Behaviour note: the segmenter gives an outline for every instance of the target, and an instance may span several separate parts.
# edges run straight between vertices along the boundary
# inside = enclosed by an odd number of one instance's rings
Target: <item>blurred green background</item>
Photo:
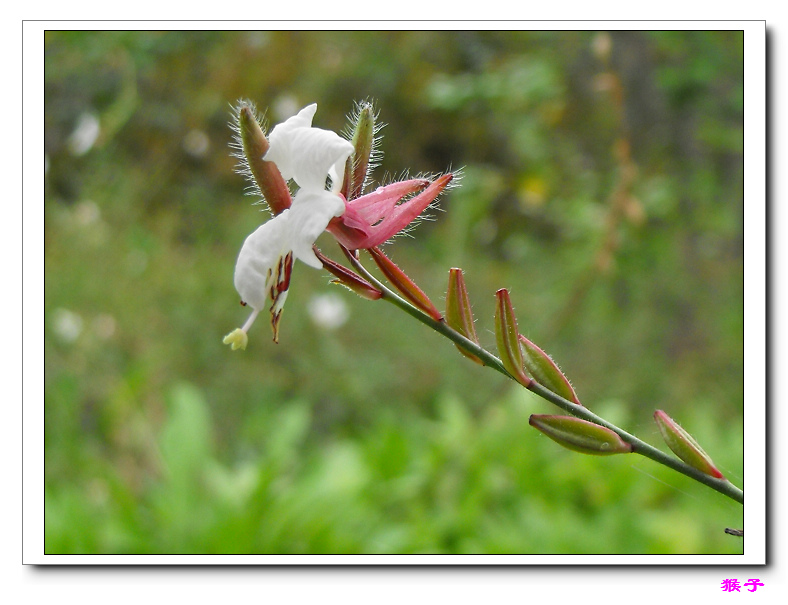
[[[251,98],[274,125],[310,102],[319,103],[315,126],[341,131],[355,100],[374,99],[384,127],[378,183],[397,176],[464,167],[462,186],[445,196],[433,220],[385,249],[442,308],[449,267],[463,267],[482,344],[494,351],[494,291],[509,287],[522,331],[560,362],[587,407],[664,450],[650,414],[663,408],[695,436],[727,476],[742,487],[743,345],[743,40],[740,32],[79,32],[51,31],[46,35],[45,370],[46,553],[741,553],[743,542],[722,532],[742,524],[741,506],[640,456],[593,458],[566,451],[528,426],[529,413],[555,413],[553,406],[459,355],[453,345],[385,302],[369,302],[328,284],[328,275],[297,264],[277,346],[264,320],[254,325],[246,352],[231,352],[220,340],[247,317],[231,282],[235,258],[244,238],[266,217],[247,195],[229,152],[231,103]],[[317,242],[325,252],[342,261],[328,234]]]

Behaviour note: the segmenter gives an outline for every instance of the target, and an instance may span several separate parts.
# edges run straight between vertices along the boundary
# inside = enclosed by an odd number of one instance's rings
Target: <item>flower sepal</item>
[[[382,292],[367,281],[355,272],[323,255],[319,250],[315,248],[314,252],[323,265],[323,267],[335,277],[331,283],[343,286],[362,297],[368,300],[379,300],[382,296]]]
[[[427,207],[431,205],[453,180],[454,175],[450,173],[441,176],[432,182],[426,179],[412,179],[397,182],[381,187],[366,195],[345,202],[345,211],[338,219],[331,222],[327,229],[345,247],[350,250],[374,248],[386,242],[409,226]],[[406,199],[411,194],[417,194]]]

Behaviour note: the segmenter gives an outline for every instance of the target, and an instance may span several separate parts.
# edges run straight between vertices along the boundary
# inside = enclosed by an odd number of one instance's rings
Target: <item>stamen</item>
[[[259,314],[259,310],[254,309],[245,323],[241,329],[243,332],[247,332],[250,328]]]
[[[284,277],[277,286],[279,292],[287,291],[289,289],[289,285],[292,273],[293,264],[294,264],[292,251],[285,256],[284,262]]]

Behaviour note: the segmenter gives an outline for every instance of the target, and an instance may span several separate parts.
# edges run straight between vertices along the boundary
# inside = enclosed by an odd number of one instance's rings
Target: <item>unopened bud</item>
[[[443,319],[441,314],[427,296],[399,267],[377,248],[369,248],[368,251],[375,262],[391,284],[414,305],[421,310],[437,321]]]
[[[448,325],[472,342],[479,344],[474,325],[473,315],[464,281],[462,269],[452,267],[449,274],[449,280],[446,298],[446,320]],[[481,359],[455,343],[458,350],[465,356],[477,363],[485,365]]]
[[[342,193],[348,201],[359,197],[363,191],[371,165],[371,159],[375,145],[375,136],[376,130],[374,109],[371,103],[366,102],[358,105],[357,112],[354,117],[355,122],[351,141],[354,147],[354,152],[346,161],[345,178]]]
[[[529,424],[563,446],[574,451],[591,455],[608,455],[632,452],[632,445],[622,440],[618,434],[607,428],[585,420],[571,416],[539,415],[530,415]]]
[[[578,404],[581,404],[574,390],[567,378],[554,362],[544,351],[522,335],[519,336],[522,347],[525,368],[528,372],[537,382],[563,398]]]
[[[683,461],[694,468],[706,474],[719,479],[724,479],[724,475],[718,470],[711,459],[689,433],[688,433],[662,410],[658,410],[653,414],[663,438],[670,449]]]
[[[375,287],[356,273],[344,266],[339,264],[325,256],[316,248],[312,249],[323,265],[323,267],[337,278],[331,282],[343,286],[354,292],[360,296],[369,300],[379,300],[382,296],[382,292]]]
[[[238,124],[238,131],[243,155],[242,159],[243,172],[252,180],[253,184],[264,198],[274,216],[289,208],[292,203],[290,193],[286,183],[275,164],[262,159],[269,149],[269,144],[256,117],[254,109],[248,102],[242,102],[237,110]]]
[[[519,334],[516,320],[509,295],[508,290],[501,289],[496,292],[497,304],[495,318],[495,328],[498,351],[505,369],[519,382],[526,387],[530,386],[532,380],[525,374],[523,356],[519,341]]]

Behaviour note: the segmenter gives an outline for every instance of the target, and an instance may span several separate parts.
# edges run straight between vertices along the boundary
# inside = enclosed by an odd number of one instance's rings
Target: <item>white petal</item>
[[[326,177],[330,170],[334,169],[339,177],[344,178],[344,165],[347,159],[354,150],[353,145],[332,131],[315,128],[295,129],[292,134],[292,147],[293,155],[292,160],[293,178],[300,187],[306,189],[321,190],[325,189]]]
[[[269,270],[273,268],[281,256],[289,251],[289,209],[263,224],[247,237],[239,254],[235,269],[234,284],[243,301],[250,305],[254,310],[259,310],[265,307],[267,294],[266,282],[268,278]]]
[[[285,180],[292,179],[294,174],[293,130],[311,127],[312,120],[317,110],[317,104],[314,103],[302,109],[299,113],[274,127],[268,137],[270,147],[263,159],[274,162],[277,166]]]
[[[298,127],[311,127],[312,121],[317,110],[317,103],[312,103],[301,110],[294,116],[293,116],[281,124],[287,128]]]
[[[289,227],[290,233],[289,244],[296,258],[316,269],[322,268],[322,264],[312,250],[312,246],[316,240],[326,228],[331,219],[337,216],[341,216],[345,208],[344,203],[339,196],[324,190],[314,190],[300,189],[296,195],[290,210]]]
[[[297,115],[274,127],[269,136],[269,149],[263,159],[275,163],[285,180],[294,179],[300,188],[324,190],[326,177],[331,172],[334,191],[340,189],[344,175],[344,164],[354,149],[353,145],[332,131],[310,127],[317,108],[315,103],[301,110]]]

